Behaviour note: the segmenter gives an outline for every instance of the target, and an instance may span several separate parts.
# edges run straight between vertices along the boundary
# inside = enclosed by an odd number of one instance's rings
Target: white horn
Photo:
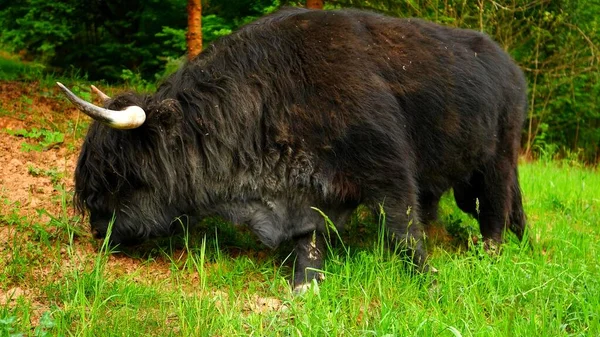
[[[110,96],[107,95],[100,90],[95,86],[91,84],[91,88],[94,93],[98,95],[101,99],[103,104],[106,104],[107,101],[111,99]]]
[[[139,127],[144,123],[146,116],[145,112],[140,106],[130,106],[120,111],[107,109],[96,106],[78,97],[68,89],[61,83],[57,81],[57,84],[67,96],[68,99],[80,110],[92,118],[113,128],[120,129],[133,129]]]

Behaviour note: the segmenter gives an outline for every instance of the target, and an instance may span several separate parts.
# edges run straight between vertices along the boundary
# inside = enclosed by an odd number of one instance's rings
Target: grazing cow
[[[389,238],[411,257],[418,270],[428,270],[423,242],[423,225],[435,219],[441,195],[452,187],[458,207],[478,218],[484,240],[501,243],[506,227],[522,239],[525,223],[517,171],[517,160],[526,107],[526,84],[521,70],[500,47],[483,34],[474,31],[451,28],[416,19],[399,19],[357,10],[314,11],[302,9],[285,9],[248,25],[210,45],[205,51],[168,78],[154,94],[124,93],[112,99],[104,95],[105,109],[82,100],[60,85],[74,104],[97,121],[91,124],[80,155],[75,174],[75,202],[80,210],[89,212],[92,231],[97,238],[105,237],[109,221],[115,217],[110,240],[116,244],[131,244],[172,233],[180,216],[220,215],[236,223],[246,223],[266,246],[275,247],[285,240],[294,240],[297,256],[293,286],[302,290],[308,281],[321,278],[324,248],[324,221],[315,206],[340,226],[358,205],[383,206]]]

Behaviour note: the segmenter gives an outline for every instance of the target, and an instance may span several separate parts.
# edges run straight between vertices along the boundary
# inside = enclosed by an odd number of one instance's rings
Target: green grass
[[[0,80],[11,80],[30,79],[39,77],[43,73],[44,69],[44,65],[37,63],[25,63],[21,61],[14,57],[0,53]]]
[[[27,165],[28,175],[47,177],[61,194],[55,202],[62,207],[59,215],[39,209],[40,217],[19,216],[20,205],[0,199],[0,336],[418,336],[600,336],[600,173],[571,163],[546,160],[522,165],[520,173],[533,248],[523,247],[511,235],[499,256],[489,256],[476,244],[465,245],[478,231],[477,222],[458,210],[449,195],[443,199],[440,209],[440,221],[455,238],[450,242],[429,242],[432,263],[440,272],[436,275],[411,275],[400,258],[383,247],[378,225],[369,217],[357,216],[349,226],[349,233],[341,233],[342,241],[329,250],[324,272],[327,278],[317,292],[293,297],[287,280],[291,275],[289,251],[283,248],[273,253],[259,245],[248,231],[241,231],[217,219],[208,219],[187,235],[157,241],[133,250],[114,252],[90,239],[87,228],[80,218],[70,213],[70,195],[61,184],[63,173],[57,168]],[[63,123],[59,126],[13,131],[31,146],[22,150],[45,150],[57,144],[68,147],[85,132],[81,124]],[[27,79],[26,65],[0,57],[0,79]],[[51,97],[68,103],[54,88],[56,79],[45,74],[38,85]],[[61,80],[85,99],[91,100],[86,79]],[[133,73],[124,79],[148,90]],[[18,106],[31,106],[32,97],[22,96]],[[32,70],[31,75],[39,80],[39,74]]]
[[[595,171],[549,162],[522,164],[521,178],[534,248],[523,247],[511,237],[499,256],[489,256],[476,244],[467,249],[441,244],[431,246],[432,264],[440,270],[437,275],[411,275],[399,258],[380,246],[376,226],[367,229],[361,244],[340,243],[330,250],[324,270],[327,278],[318,292],[293,297],[286,282],[292,271],[285,262],[287,251],[269,252],[255,244],[252,237],[214,219],[206,222],[187,236],[166,240],[126,253],[108,252],[106,246],[98,246],[96,254],[82,254],[89,238],[77,236],[82,232],[75,219],[64,214],[54,218],[47,224],[36,224],[10,213],[3,215],[0,225],[14,229],[0,263],[2,290],[25,286],[32,295],[0,308],[0,336],[26,335],[41,336],[238,336],[242,335],[267,336],[600,336],[600,175]],[[441,221],[471,232],[477,226],[473,220],[459,212],[448,195],[442,202]],[[136,268],[122,272],[115,260],[135,261]],[[365,231],[364,225],[352,224],[351,232]],[[36,276],[45,267],[47,278]]]
[[[64,69],[57,74],[55,69],[50,69],[42,63],[34,62],[25,62],[19,59],[17,55],[3,50],[0,45],[0,81],[38,81],[41,89],[55,88],[57,81],[61,82],[70,87],[76,94],[85,99],[89,99],[91,97],[89,93],[89,84],[93,84],[88,80],[86,73],[81,73],[79,69]],[[152,92],[156,90],[156,82],[142,79],[140,74],[128,69],[123,69],[121,77],[124,86],[129,90],[140,92]],[[109,86],[104,82],[95,80],[94,84],[99,87],[104,87]],[[166,72],[160,78],[166,78],[166,76],[175,70],[175,68],[164,71]],[[180,65],[180,61],[174,61],[174,65]],[[80,87],[85,89],[80,91]]]
[[[7,133],[13,136],[21,137],[35,141],[35,144],[31,144],[26,142],[23,142],[21,147],[22,151],[27,152],[32,151],[36,151],[40,152],[59,145],[64,142],[64,134],[60,132],[43,129],[33,128],[30,130],[23,129],[13,130],[6,130]]]

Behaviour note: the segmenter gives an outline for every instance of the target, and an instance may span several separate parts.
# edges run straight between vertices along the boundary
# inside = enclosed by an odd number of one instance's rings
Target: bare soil
[[[44,89],[37,83],[28,83],[0,81],[0,268],[5,268],[12,258],[15,245],[23,247],[31,234],[22,226],[42,226],[49,234],[56,230],[50,222],[50,216],[75,221],[78,217],[72,204],[73,174],[82,140],[68,133],[68,125],[74,125],[89,120],[62,99],[56,89]],[[79,223],[81,227],[80,236],[75,238],[73,253],[69,257],[66,251],[67,242],[55,243],[62,247],[58,256],[48,247],[41,247],[49,252],[30,256],[31,267],[22,278],[0,285],[0,306],[15,305],[20,297],[25,297],[32,305],[33,312],[32,319],[33,325],[49,307],[49,302],[39,290],[39,286],[59,281],[65,274],[74,269],[83,270],[90,268],[97,255],[98,243],[92,239],[87,230],[87,225]],[[158,259],[150,265],[141,259],[119,254],[110,255],[106,270],[110,273],[109,277],[114,278],[127,274],[134,274],[135,279],[145,283],[167,279],[170,275],[170,261]],[[33,128],[60,131],[65,134],[64,141],[39,151],[23,149],[23,142],[34,146],[38,140],[9,134],[20,129],[30,130]],[[61,202],[66,195],[66,208]]]
[[[23,148],[23,143],[35,144],[37,140],[12,135],[8,132],[24,129],[29,131],[33,128],[53,130],[63,129],[66,121],[79,119],[78,112],[70,107],[64,107],[64,103],[51,97],[52,91],[42,89],[37,83],[10,82],[2,81],[0,85],[0,164],[0,197],[3,201],[1,215],[10,212],[15,212],[20,215],[29,217],[37,215],[37,210],[44,209],[52,214],[58,214],[60,210],[60,204],[56,202],[61,193],[55,187],[62,184],[66,190],[72,190],[72,173],[75,166],[77,151],[81,141],[74,141],[69,135],[65,135],[65,141],[61,144],[55,144],[50,148],[39,151],[28,151]],[[56,172],[53,177],[43,172]],[[69,148],[66,143],[72,144]]]
[[[17,211],[22,216],[34,216],[37,209],[44,209],[52,214],[59,214],[61,205],[55,201],[60,198],[60,192],[56,188],[51,176],[36,173],[34,172],[54,171],[65,177],[59,180],[67,190],[73,190],[72,175],[76,161],[76,152],[67,150],[64,146],[58,146],[42,152],[32,151],[26,152],[22,150],[22,143],[32,141],[19,137],[13,136],[5,132],[0,132],[0,163],[4,163],[0,168],[0,198],[4,199],[3,208]],[[0,117],[0,129],[16,130],[25,128],[24,122],[8,117]]]

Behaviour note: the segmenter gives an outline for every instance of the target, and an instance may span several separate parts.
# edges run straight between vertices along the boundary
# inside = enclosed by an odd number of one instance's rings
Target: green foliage
[[[214,14],[210,14],[202,17],[202,33],[204,45],[209,44],[220,37],[225,36],[231,33],[235,27],[233,22],[230,22]],[[175,49],[180,50],[181,54],[185,53],[186,49],[186,29],[177,29],[164,26],[161,32],[157,33],[156,36],[163,39],[165,45],[171,46]]]
[[[203,39],[207,44],[223,36],[229,35],[233,30],[235,28],[233,23],[228,22],[223,18],[213,14],[202,17],[202,27]]]
[[[129,69],[123,69],[121,73],[120,77],[127,86],[133,88],[137,91],[149,91],[148,88],[152,88],[153,85],[144,80],[139,72],[135,72]]]
[[[112,80],[118,79],[123,69],[130,69],[149,77],[163,67],[160,57],[181,52],[175,47],[156,39],[155,35],[161,31],[163,26],[178,28],[185,28],[186,20],[185,1],[180,0],[162,1],[137,1],[113,0],[98,2],[75,0],[56,2],[46,2],[39,0],[27,0],[11,4],[5,9],[0,9],[0,24],[5,30],[0,42],[11,47],[15,50],[26,50],[27,54],[42,60],[59,70],[66,70],[73,66],[85,70],[91,79],[102,78]]]
[[[228,22],[232,22],[236,23],[235,26],[249,22],[256,18],[273,11],[278,8],[280,4],[278,0],[239,0],[235,1],[227,0],[207,0],[202,14],[215,14],[221,17]]]
[[[204,47],[206,46],[219,38],[230,34],[241,25],[248,23],[263,15],[273,12],[279,7],[279,0],[248,0],[237,2],[220,0],[213,0],[206,4],[203,10],[202,25],[202,35]],[[186,50],[186,28],[177,29],[165,26],[156,36],[162,39],[164,44],[180,51],[179,55],[183,55]],[[178,68],[181,64],[180,57],[175,57],[175,55],[171,55],[164,58],[166,64],[164,73],[158,74],[157,78],[160,79],[164,78]]]
[[[184,52],[186,49],[186,29],[177,29],[170,27],[166,27],[162,27],[162,31],[156,34],[156,37],[162,38],[164,42],[162,43],[165,45],[170,46],[179,51]]]
[[[25,63],[13,57],[9,57],[5,58],[0,55],[0,80],[23,80],[21,79],[30,80],[40,78],[43,74],[45,66],[40,63]]]
[[[64,172],[59,171],[55,168],[45,169],[39,168],[32,165],[28,165],[28,173],[32,176],[36,177],[41,176],[45,176],[49,178],[50,178],[51,182],[54,186],[59,186],[62,181],[64,177]]]
[[[0,24],[4,30],[2,37],[2,41],[18,48],[24,48],[30,53],[38,54],[42,56],[42,61],[50,61],[56,54],[56,48],[58,48],[66,42],[73,38],[74,27],[72,23],[76,14],[75,7],[72,1],[51,2],[39,0],[28,0],[26,3],[20,2],[13,4],[4,10],[0,11]]]
[[[14,130],[6,130],[7,133],[14,136],[26,138],[35,141],[34,145],[28,142],[22,142],[22,149],[24,152],[37,151],[42,151],[63,143],[64,141],[64,134],[60,132],[36,128],[32,128],[31,130],[22,129]]]
[[[185,33],[187,25],[186,0],[150,1],[110,0],[98,2],[75,0],[52,2],[37,0],[27,0],[19,2],[0,0],[0,24],[3,28],[0,42],[14,51],[22,51],[26,58],[35,58],[59,71],[66,71],[73,67],[84,70],[90,80],[103,79],[111,81],[123,80],[123,69],[131,71],[145,80],[155,80],[155,74],[161,73],[170,60],[182,57],[185,53]],[[277,0],[245,0],[241,1],[211,0],[204,3],[203,33],[205,43],[209,43],[221,36],[229,34],[235,28],[277,8]]]
[[[39,325],[35,328],[34,332],[34,336],[39,337],[53,336],[52,335],[52,333],[48,330],[52,330],[56,325],[56,324],[50,313],[46,311],[46,312],[43,313],[41,319],[40,317]]]

